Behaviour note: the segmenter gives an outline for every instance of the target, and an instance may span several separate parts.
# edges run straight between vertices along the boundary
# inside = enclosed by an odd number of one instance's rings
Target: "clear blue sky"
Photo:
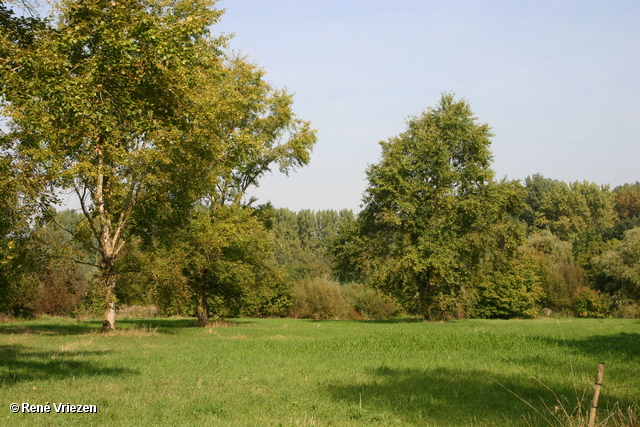
[[[278,173],[267,175],[254,193],[262,203],[269,200],[277,207],[319,210],[349,208],[358,211],[366,184],[366,166],[379,160],[379,142],[405,131],[406,119],[437,103],[441,93],[446,91],[468,100],[480,121],[493,127],[494,169],[498,178],[522,179],[535,173],[566,181],[584,180],[613,186],[640,180],[640,1],[444,1],[308,0],[222,0],[217,5],[227,10],[213,32],[236,33],[230,46],[266,69],[268,82],[294,93],[294,111],[318,130],[318,139],[310,165],[286,178]]]

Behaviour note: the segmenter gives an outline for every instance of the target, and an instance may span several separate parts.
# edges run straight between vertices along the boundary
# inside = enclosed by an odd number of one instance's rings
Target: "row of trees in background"
[[[471,235],[480,242],[475,266],[441,285],[421,288],[419,282],[401,287],[389,280],[377,282],[378,276],[366,276],[358,259],[381,249],[361,233],[364,211],[357,217],[349,210],[302,211],[298,213],[265,205],[257,208],[230,206],[215,211],[197,210],[186,227],[166,234],[170,244],[133,237],[121,256],[118,270],[119,284],[116,295],[120,305],[155,305],[161,315],[197,315],[202,324],[213,317],[260,316],[290,316],[308,318],[388,318],[405,312],[434,318],[461,317],[526,317],[544,314],[545,309],[562,315],[638,317],[640,293],[639,266],[640,228],[634,227],[640,219],[640,183],[623,185],[613,190],[588,183],[569,184],[535,175],[522,182],[499,186],[518,209],[513,213],[504,206],[505,197],[499,198],[504,212],[511,212],[505,223],[491,224],[486,236]],[[95,253],[82,244],[80,236],[90,237],[90,233],[76,228],[84,224],[83,215],[71,211],[55,212],[56,220],[33,228],[13,249],[14,258],[4,257],[2,312],[43,313],[58,315],[98,313],[105,308],[99,269],[89,265]],[[563,192],[562,200],[574,200],[573,206],[588,206],[614,213],[598,233],[588,223],[593,209],[566,210],[561,203],[549,202]],[[400,259],[392,263],[371,257],[367,268],[407,267],[413,265]],[[583,224],[572,233],[560,234],[553,224]],[[394,247],[391,238],[378,231],[375,239],[387,239],[382,248]],[[458,258],[470,253],[472,241],[464,252],[443,247]],[[74,239],[58,225],[75,232]],[[405,249],[399,255],[411,256],[412,251]],[[419,292],[434,292],[421,299]],[[411,280],[410,270],[403,278]]]
[[[431,318],[536,316],[544,309],[583,316],[621,315],[637,317],[640,297],[640,182],[613,189],[586,182],[567,183],[535,175],[522,182],[494,179],[489,126],[478,122],[467,103],[445,93],[437,106],[408,121],[407,131],[382,143],[382,159],[367,170],[369,184],[363,199],[363,210],[356,216],[350,211],[293,212],[246,200],[245,194],[273,166],[286,173],[307,164],[316,138],[310,124],[294,116],[291,96],[266,84],[262,70],[227,50],[227,37],[212,37],[209,29],[222,15],[209,0],[148,1],[62,0],[51,19],[19,16],[0,2],[0,115],[6,119],[0,146],[0,312],[65,314],[85,311],[104,312],[104,329],[114,329],[117,304],[155,304],[162,314],[196,315],[202,325],[212,316],[387,317],[403,312]],[[53,209],[61,190],[75,194],[80,210],[57,212]]]

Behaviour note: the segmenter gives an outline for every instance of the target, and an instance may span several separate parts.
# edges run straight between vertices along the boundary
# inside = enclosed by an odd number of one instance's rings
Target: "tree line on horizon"
[[[246,192],[274,167],[286,174],[308,164],[316,136],[310,124],[294,115],[291,95],[268,85],[260,68],[227,49],[228,36],[212,36],[209,29],[223,14],[208,0],[150,1],[62,0],[53,18],[23,17],[0,2],[0,114],[8,120],[0,146],[0,314],[103,315],[103,329],[114,329],[117,306],[154,304],[161,315],[189,315],[206,325],[212,317],[285,316],[320,318],[386,318],[404,313],[429,319],[534,317],[546,312],[566,315],[639,317],[640,311],[640,182],[611,188],[587,182],[566,183],[536,174],[521,181],[497,180],[491,167],[491,128],[475,119],[468,102],[445,92],[437,105],[408,120],[406,131],[381,143],[382,159],[367,169],[368,183],[361,212],[327,210],[294,212],[245,198]],[[54,209],[61,190],[76,194],[80,211]]]
[[[212,280],[207,283],[207,318],[249,316],[277,317],[286,316],[329,319],[388,318],[402,313],[422,315],[432,319],[469,317],[490,318],[531,317],[553,313],[564,316],[609,317],[639,317],[637,269],[640,238],[640,183],[622,185],[612,190],[592,183],[568,183],[534,175],[519,184],[521,207],[514,231],[502,224],[493,236],[495,246],[484,246],[504,258],[495,261],[496,254],[485,255],[464,282],[449,282],[455,288],[430,295],[437,302],[432,305],[420,301],[414,295],[402,295],[389,286],[395,283],[387,280],[376,283],[359,269],[357,257],[364,256],[365,235],[354,235],[363,219],[350,210],[298,211],[264,206],[259,209],[240,208],[245,214],[253,213],[252,220],[245,218],[226,236],[220,232],[227,225],[219,219],[212,235],[206,235],[199,245],[211,239],[225,248],[210,268]],[[99,269],[84,261],[96,256],[81,243],[83,231],[71,236],[67,231],[83,225],[83,216],[71,209],[52,213],[57,218],[34,227],[12,246],[13,258],[4,253],[2,269],[2,312],[23,315],[37,314],[72,315],[100,314],[105,308]],[[125,250],[119,268],[119,284],[116,296],[120,305],[156,305],[159,315],[195,316],[198,309],[198,281],[188,281],[187,268],[191,247],[174,242],[171,249],[149,246],[137,237]],[[598,206],[610,214],[604,222],[585,206]],[[454,295],[455,291],[467,293],[462,297]],[[410,305],[403,299],[411,296]],[[377,262],[388,262],[384,256]]]

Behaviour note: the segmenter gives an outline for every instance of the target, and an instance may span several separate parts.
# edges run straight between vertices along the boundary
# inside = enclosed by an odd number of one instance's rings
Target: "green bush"
[[[556,312],[572,312],[574,304],[574,300],[579,289],[587,285],[587,277],[584,269],[573,260],[571,243],[562,241],[547,230],[543,230],[529,236],[527,245],[523,246],[523,251],[538,262],[540,266],[540,283],[544,292],[541,304]]]
[[[15,280],[8,286],[9,294],[7,302],[10,309],[9,313],[16,317],[32,318],[36,313],[35,309],[40,295],[40,285],[36,274],[26,274],[16,276]]]
[[[579,317],[604,317],[609,314],[609,309],[610,305],[606,295],[602,295],[599,291],[591,289],[587,287],[583,287],[578,290],[574,302],[574,314]]]
[[[599,256],[594,258],[594,262],[610,282],[607,286],[610,291],[617,291],[622,292],[634,300],[640,302],[640,226],[624,232],[624,238],[618,242],[615,242],[613,247]]]
[[[291,315],[295,318],[320,319],[335,319],[347,316],[349,312],[349,307],[345,297],[339,284],[324,278],[305,279],[297,283],[294,289],[294,300]]]
[[[102,316],[107,307],[104,289],[100,280],[94,280],[89,283],[87,292],[83,300],[76,308],[72,315],[78,318],[98,318]]]
[[[611,298],[611,315],[616,318],[635,319],[640,318],[640,303],[637,302],[627,297],[620,293],[615,293]]]
[[[478,286],[478,301],[476,306],[473,310],[473,317],[493,318],[533,317],[538,314],[538,304],[544,294],[543,290],[540,285],[540,279],[538,271],[538,266],[534,259],[526,256],[496,265],[484,275]]]
[[[343,293],[347,298],[351,307],[361,316],[368,319],[388,319],[396,316],[400,313],[401,308],[397,302],[388,296],[375,289],[367,288],[360,284],[354,283],[343,286]]]
[[[237,292],[236,298],[225,298],[225,296],[233,293],[221,293],[215,296],[220,297],[218,307],[221,309],[227,306],[227,312],[234,315],[228,317],[285,317],[290,312],[293,301],[293,290],[290,282],[288,282],[275,265],[269,264],[269,265],[255,271],[255,279],[241,289],[241,292]],[[214,310],[216,308],[215,303],[209,303]],[[223,317],[227,317],[220,313],[216,313]]]

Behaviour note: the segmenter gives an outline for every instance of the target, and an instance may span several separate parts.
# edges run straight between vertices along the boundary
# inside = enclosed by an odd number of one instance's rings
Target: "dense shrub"
[[[89,284],[92,280],[93,270],[84,265],[78,264],[69,259],[54,259],[49,260],[38,276],[39,288],[39,299],[34,307],[36,312],[50,315],[61,316],[72,314],[83,301],[88,291]]]
[[[294,296],[292,285],[283,278],[278,270],[264,270],[259,280],[259,286],[252,289],[248,293],[244,307],[241,313],[243,316],[254,317],[284,317],[288,315],[292,308]]]
[[[527,244],[523,249],[526,253],[538,261],[540,268],[541,284],[544,294],[540,303],[545,307],[551,309],[555,312],[563,312],[568,313],[573,310],[575,298],[579,289],[587,285],[587,278],[585,272],[573,259],[571,243],[562,241],[546,229],[529,236]]]
[[[587,287],[583,287],[578,290],[574,302],[574,314],[579,317],[604,317],[608,314],[610,305],[607,296],[600,293],[599,291],[591,289]]]
[[[397,302],[390,297],[377,290],[363,287],[363,285],[355,283],[343,286],[343,293],[348,300],[350,305],[361,317],[369,319],[388,319],[394,317],[400,313],[401,308]]]
[[[173,282],[165,281],[159,281],[154,284],[152,291],[153,299],[158,308],[158,313],[163,316],[191,316],[195,311],[195,306],[193,293],[189,287],[185,285],[180,286]]]
[[[622,292],[618,292],[610,297],[611,309],[611,313],[612,317],[619,318],[636,319],[640,318],[640,304],[627,296]]]
[[[349,307],[339,284],[324,278],[315,278],[311,279],[305,279],[297,283],[294,289],[294,300],[291,315],[296,318],[321,319],[334,319],[346,316],[349,311]]]
[[[546,264],[545,275],[542,282],[545,293],[544,306],[552,309],[558,312],[565,312],[570,311],[574,304],[574,300],[577,294],[578,289],[586,285],[587,281],[584,271],[581,267],[572,262],[567,262],[563,263],[558,263]]]
[[[34,315],[36,306],[40,297],[41,290],[38,275],[41,263],[37,252],[33,250],[28,239],[21,239],[4,259],[0,253],[0,313],[10,314],[17,317],[30,317]]]
[[[79,295],[74,288],[74,284],[71,276],[63,273],[72,273],[64,270],[58,272],[54,269],[50,269],[41,276],[41,292],[39,301],[36,303],[35,308],[38,313],[44,313],[50,315],[59,316],[71,314],[78,304],[84,295]]]
[[[8,297],[4,302],[9,309],[6,311],[16,317],[33,317],[36,313],[36,308],[40,295],[40,284],[36,274],[22,274],[11,277],[8,288]]]
[[[509,261],[494,265],[492,269],[485,274],[478,286],[478,302],[472,311],[473,317],[492,318],[534,317],[539,313],[538,305],[544,293],[540,285],[539,265],[531,257],[524,256]]]

